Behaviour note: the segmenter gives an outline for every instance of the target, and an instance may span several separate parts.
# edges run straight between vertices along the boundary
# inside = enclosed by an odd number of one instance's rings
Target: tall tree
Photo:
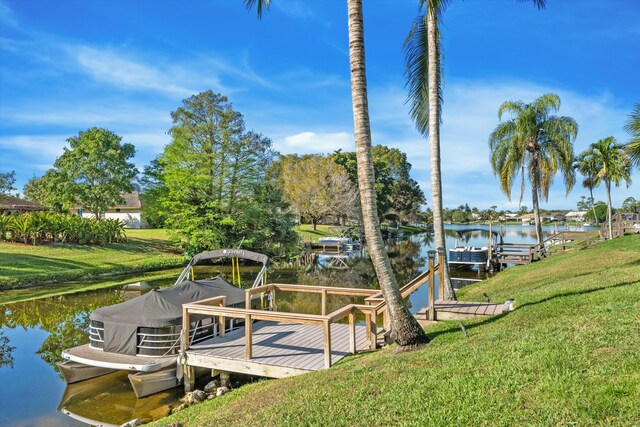
[[[15,170],[7,173],[0,173],[0,194],[7,194],[17,189],[14,187],[15,181]]]
[[[129,162],[135,154],[135,147],[129,143],[121,143],[122,138],[108,129],[93,127],[67,139],[70,147],[64,149],[64,153],[55,160],[54,168],[48,170],[43,177],[30,180],[25,187],[25,194],[39,202],[51,206],[56,210],[62,210],[79,203],[85,210],[94,214],[97,218],[101,218],[109,207],[121,202],[121,193],[134,191],[133,182],[138,172],[134,164]]]
[[[585,177],[582,183],[583,187],[589,189],[590,193],[590,204],[593,211],[594,218],[597,222],[597,216],[595,211],[595,207],[593,193],[593,189],[599,186],[600,182],[598,175],[597,165],[595,163],[593,156],[583,151],[576,159],[574,167]]]
[[[611,136],[601,139],[597,142],[590,145],[589,148],[580,154],[579,158],[585,158],[592,162],[597,173],[597,178],[600,182],[604,182],[607,193],[607,218],[609,235],[609,239],[613,239],[612,222],[611,189],[612,182],[617,188],[624,180],[628,187],[631,183],[631,162],[623,147],[617,143],[614,137]]]
[[[292,229],[293,221],[291,214],[281,209],[281,200],[276,200],[281,192],[267,192],[266,170],[276,154],[271,148],[271,140],[257,133],[246,130],[243,116],[234,110],[226,97],[208,90],[183,100],[182,106],[172,113],[173,127],[169,130],[172,140],[160,156],[156,165],[161,167],[155,174],[166,188],[158,196],[167,216],[167,224],[186,240],[186,251],[190,253],[225,247],[235,247],[241,244],[245,247],[278,256],[285,256],[297,239]]]
[[[351,86],[354,122],[354,132],[358,165],[358,179],[364,229],[369,251],[379,283],[387,305],[391,322],[391,337],[401,346],[409,346],[428,341],[426,334],[405,306],[385,248],[381,233],[376,203],[373,158],[371,146],[371,134],[369,118],[366,73],[362,0],[347,0],[348,13],[349,51],[351,75]]]
[[[426,14],[417,16],[403,47],[406,59],[406,85],[409,91],[407,101],[410,105],[410,114],[415,123],[417,128],[424,136],[429,138],[430,156],[431,192],[433,211],[433,221],[436,246],[446,249],[443,214],[440,145],[440,129],[443,93],[442,75],[443,67],[440,38],[441,34],[439,26],[444,12],[451,0],[419,0],[419,11],[426,5]],[[442,278],[444,282],[444,298],[449,299],[456,299],[450,279],[449,267],[445,256]],[[539,8],[544,8],[546,0],[531,0]]]
[[[625,147],[626,150],[631,160],[636,166],[640,167],[640,102],[636,102],[633,112],[629,116],[628,120],[624,128],[631,134],[631,138]]]
[[[501,189],[510,198],[513,184],[518,174],[522,174],[521,194],[520,201],[524,195],[525,171],[530,183],[538,244],[543,242],[539,205],[539,199],[547,200],[549,189],[557,172],[561,172],[567,193],[571,190],[575,179],[572,165],[574,157],[573,150],[573,142],[577,136],[578,126],[572,117],[552,115],[560,109],[560,97],[555,94],[545,94],[536,99],[532,104],[526,104],[521,101],[506,101],[499,107],[498,116],[500,120],[505,112],[513,114],[512,118],[497,125],[489,139],[491,155],[491,163],[494,173],[499,176]]]
[[[326,215],[331,214],[339,216],[353,217],[357,206],[357,193],[344,169],[329,158],[317,155],[304,158],[282,171],[281,177],[285,200],[298,215],[311,218],[314,231],[319,219]]]
[[[362,0],[347,0],[350,68],[351,72],[351,84],[358,177],[358,187],[363,217],[363,226],[371,259],[384,297],[387,304],[391,326],[391,338],[403,347],[413,346],[430,341],[404,303],[383,242],[376,204],[375,183],[368,106],[366,78]],[[248,9],[257,4],[258,17],[262,16],[263,11],[268,8],[271,0],[243,0]]]

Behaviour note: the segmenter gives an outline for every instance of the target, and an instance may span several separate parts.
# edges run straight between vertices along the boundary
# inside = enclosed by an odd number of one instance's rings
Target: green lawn
[[[0,242],[0,289],[26,287],[44,283],[67,281],[86,277],[148,271],[180,266],[186,262],[180,252],[172,243],[166,230],[154,230],[150,229],[138,230],[126,230],[128,239],[127,243],[121,243],[98,246],[84,246],[72,244],[54,244],[37,246],[14,243]]]
[[[515,299],[517,310],[501,317],[485,320],[465,321],[468,337],[462,333],[458,322],[441,322],[426,331],[434,340],[421,350],[394,355],[393,347],[373,353],[350,357],[328,370],[282,380],[269,380],[245,386],[224,396],[193,407],[155,423],[159,427],[178,420],[186,426],[233,425],[262,426],[285,425],[289,426],[416,425],[446,426],[455,425],[493,426],[522,425],[638,426],[640,422],[640,251],[640,236],[627,236],[587,249],[562,253],[533,264],[508,269],[489,280],[468,287],[459,293],[460,299],[483,301],[485,292],[495,301]]]
[[[334,237],[336,234],[330,231],[329,230],[330,225],[325,225],[317,224],[316,229],[317,230],[313,230],[313,226],[310,224],[302,224],[294,227],[294,231],[300,236],[301,240],[307,242],[314,241],[318,241],[319,238],[326,237]]]

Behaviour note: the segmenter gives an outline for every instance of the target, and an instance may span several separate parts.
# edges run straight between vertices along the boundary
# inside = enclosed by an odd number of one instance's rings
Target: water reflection
[[[5,305],[0,308],[0,380],[4,385],[0,390],[1,409],[0,414],[0,425],[70,425],[73,420],[56,412],[59,397],[63,395],[60,408],[82,417],[88,417],[92,414],[105,414],[102,423],[118,425],[135,417],[151,420],[163,416],[170,407],[176,403],[180,393],[180,388],[143,399],[136,399],[124,373],[103,377],[96,383],[80,383],[66,389],[55,368],[55,363],[61,360],[61,350],[88,342],[87,330],[89,314],[97,308],[118,303],[138,295],[143,291],[132,289],[112,288]],[[318,254],[309,268],[269,271],[269,282],[274,283],[370,288],[378,288],[377,277],[365,252],[356,252],[341,258]],[[406,237],[399,235],[390,239],[387,246],[392,266],[400,285],[408,282],[427,268],[427,251],[434,248],[433,236],[428,233]],[[314,314],[319,312],[320,295],[282,292],[277,295],[278,310]],[[535,230],[531,227],[511,226],[492,229],[501,233],[506,243],[535,243]],[[488,226],[474,226],[477,230],[464,234],[464,246],[486,246],[489,237]],[[427,290],[424,286],[411,296],[408,302],[413,312],[426,305]],[[342,296],[330,296],[327,301],[329,312],[349,303],[363,301]],[[454,278],[463,279],[456,282],[460,287],[483,277],[476,271],[455,272]],[[461,238],[460,230],[469,227],[448,225],[446,238],[448,247],[456,247],[456,240]],[[229,267],[208,266],[201,273],[229,275]],[[148,283],[153,287],[169,286],[175,282],[172,278]],[[254,273],[243,273],[244,286],[249,286]],[[547,235],[554,232],[554,227],[544,227]]]

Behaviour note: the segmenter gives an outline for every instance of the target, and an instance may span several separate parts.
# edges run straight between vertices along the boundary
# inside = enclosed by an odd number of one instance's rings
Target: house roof
[[[141,209],[142,204],[139,192],[132,192],[130,193],[121,193],[120,196],[122,197],[123,201],[114,206],[111,206],[107,209]],[[78,205],[73,208],[75,210],[83,207],[82,205]]]
[[[114,208],[124,208],[135,209],[135,208],[139,209],[143,206],[138,192],[132,192],[130,193],[122,193],[121,196],[123,198],[123,202],[113,207]]]
[[[48,208],[38,203],[21,199],[13,196],[0,194],[0,210],[47,210]]]

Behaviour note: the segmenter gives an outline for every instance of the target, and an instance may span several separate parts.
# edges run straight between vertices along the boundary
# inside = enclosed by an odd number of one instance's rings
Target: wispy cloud
[[[18,29],[20,28],[20,24],[13,11],[10,7],[3,2],[0,2],[0,24],[7,26],[11,28]]]
[[[341,149],[351,151],[353,146],[353,135],[346,132],[324,133],[318,133],[310,131],[304,131],[299,133],[287,136],[281,139],[274,139],[274,145],[276,149],[283,153],[298,153],[302,154],[317,153],[330,153],[336,150]]]
[[[70,53],[84,70],[97,80],[119,86],[145,90],[151,90],[179,96],[188,96],[196,91],[194,89],[183,86],[172,70],[161,70],[135,60],[127,58],[117,51],[109,49],[99,49],[85,46],[69,47]]]

